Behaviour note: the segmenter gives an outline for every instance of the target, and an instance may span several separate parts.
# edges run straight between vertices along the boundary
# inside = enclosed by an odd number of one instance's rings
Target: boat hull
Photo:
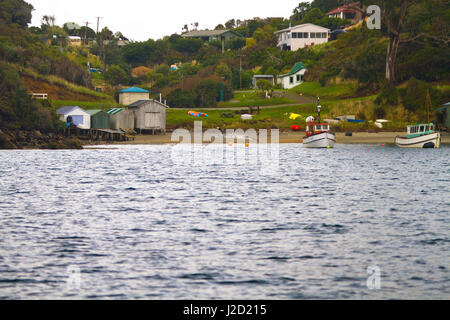
[[[398,147],[405,148],[440,148],[441,136],[439,132],[438,132],[430,134],[421,136],[413,138],[400,137],[396,137],[395,142],[395,143]]]
[[[335,134],[334,134],[330,132],[325,132],[323,133],[317,134],[307,138],[304,138],[303,143],[304,147],[309,148],[332,148],[335,146],[336,140]]]

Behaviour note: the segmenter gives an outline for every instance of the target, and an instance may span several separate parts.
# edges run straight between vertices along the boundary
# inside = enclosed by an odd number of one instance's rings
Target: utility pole
[[[87,68],[89,72],[90,69],[89,52],[89,48],[87,38],[87,30],[90,23],[91,22],[86,21],[85,24],[86,28],[85,29],[85,34],[84,36],[85,40],[85,44],[87,48]]]
[[[97,19],[97,29],[96,32],[98,36],[99,30],[100,19],[104,19],[101,17],[96,17]]]
[[[85,22],[85,28],[86,26],[85,30],[84,39],[85,44],[88,44],[87,37],[87,31],[89,24],[92,24],[89,22]]]
[[[246,57],[244,55],[243,56],[241,52],[238,56],[240,59],[240,70],[239,68],[240,76],[240,90],[242,90],[242,57]]]

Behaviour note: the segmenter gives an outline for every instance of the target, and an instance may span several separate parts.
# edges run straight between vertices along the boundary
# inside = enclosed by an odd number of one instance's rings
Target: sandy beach
[[[398,132],[381,132],[377,133],[361,132],[356,132],[350,137],[345,136],[345,133],[337,133],[337,144],[394,144],[394,138],[397,136],[402,134]],[[134,141],[120,142],[114,142],[114,144],[129,144],[133,145],[152,144],[168,144],[173,143],[171,132],[164,135],[138,135]],[[304,132],[280,132],[280,143],[302,143],[302,139],[304,135]],[[442,133],[442,144],[450,144],[450,134],[446,133]],[[99,142],[98,144],[104,144],[104,142]],[[207,143],[210,141],[205,141],[203,142]]]

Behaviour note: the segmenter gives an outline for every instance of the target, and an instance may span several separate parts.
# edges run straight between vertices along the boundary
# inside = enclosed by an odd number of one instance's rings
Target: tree
[[[227,29],[232,29],[236,26],[236,22],[235,19],[231,19],[225,23],[226,30]]]
[[[309,23],[315,24],[319,21],[323,19],[325,16],[321,10],[317,8],[313,8],[305,14],[304,18],[301,21],[302,24]]]
[[[115,86],[122,84],[125,84],[129,82],[129,77],[125,70],[123,70],[120,66],[114,65],[109,67],[105,74],[105,79],[110,85]]]
[[[215,74],[221,77],[226,81],[230,81],[232,76],[232,72],[230,68],[224,63],[221,63],[216,67]]]
[[[43,25],[47,27],[51,27],[55,26],[56,18],[54,15],[44,15],[41,20],[42,24]]]
[[[314,0],[311,4],[311,8],[317,8],[326,13],[329,12],[334,9],[337,8],[345,2],[356,2],[353,0],[349,1],[341,0]]]
[[[294,18],[296,21],[300,21],[304,18],[306,14],[311,8],[311,4],[308,2],[302,2],[293,10]]]
[[[448,32],[448,23],[444,23],[447,27],[442,27],[442,20],[445,21],[445,15],[448,20],[448,9],[445,4],[447,0],[431,0],[427,1],[423,0],[370,0],[369,3],[378,5],[381,9],[381,19],[387,29],[389,40],[386,57],[385,77],[390,87],[394,87],[396,83],[396,72],[397,56],[399,48],[402,43],[418,41],[420,39],[426,39],[437,42],[448,44],[449,40]],[[443,10],[433,11],[432,20],[427,24],[422,24],[420,28],[416,26],[413,30],[407,23],[408,20],[413,14],[410,9],[417,5],[420,5],[419,14],[423,15],[434,6],[441,6]]]
[[[31,21],[32,15],[33,5],[29,4],[22,0],[0,0],[0,22],[7,24],[16,24],[24,28],[26,28]]]

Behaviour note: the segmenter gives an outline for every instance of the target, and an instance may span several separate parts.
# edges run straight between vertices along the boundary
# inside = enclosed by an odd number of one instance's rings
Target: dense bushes
[[[196,107],[215,107],[220,100],[226,101],[233,97],[233,92],[231,88],[228,84],[222,82],[211,80],[202,80],[191,90],[184,90],[180,88],[176,89],[167,95],[168,106],[175,107],[189,108]]]
[[[26,129],[24,130],[36,129],[44,131],[50,131],[55,130],[58,125],[58,121],[55,113],[47,101],[37,101],[31,100],[26,89],[23,85],[19,75],[16,71],[5,63],[0,62],[0,95],[2,98],[0,101],[0,127],[15,129]]]

